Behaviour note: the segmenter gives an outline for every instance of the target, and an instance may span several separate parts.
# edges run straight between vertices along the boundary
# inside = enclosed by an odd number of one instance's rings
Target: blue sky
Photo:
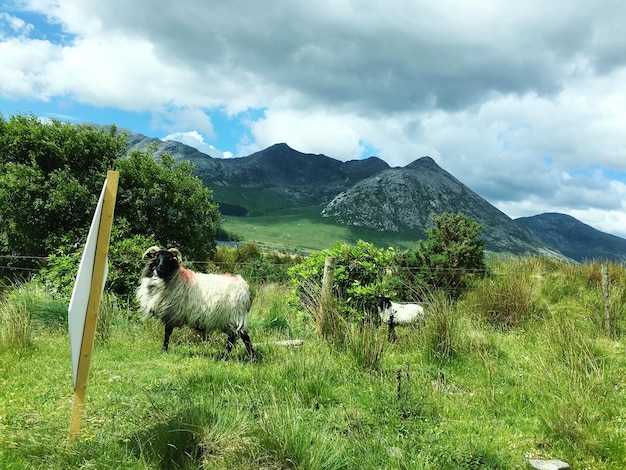
[[[225,2],[180,1],[0,0],[0,112],[6,117],[20,112],[77,123],[114,124],[148,136],[178,140],[218,158],[242,157],[282,141],[304,153],[321,153],[343,161],[376,155],[394,166],[403,166],[426,155],[512,218],[550,212],[567,213],[600,230],[626,238],[626,36],[622,34],[626,5],[623,1],[575,2],[568,0],[513,2],[490,0],[476,2],[409,0],[341,0],[251,2],[240,0]]]

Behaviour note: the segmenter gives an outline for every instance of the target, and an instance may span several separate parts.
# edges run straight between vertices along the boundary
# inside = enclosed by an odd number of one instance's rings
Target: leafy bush
[[[151,152],[134,150],[125,158],[118,161],[117,165],[120,175],[120,183],[116,202],[115,217],[117,224],[123,224],[126,237],[141,236],[154,238],[160,246],[177,248],[189,259],[205,261],[215,252],[215,235],[220,226],[220,218],[217,206],[212,199],[212,192],[203,185],[202,181],[193,175],[193,168],[189,161],[176,162],[172,156],[165,154],[160,155],[158,161]]]
[[[81,231],[89,225],[107,170],[113,168],[117,160],[123,156],[127,143],[122,135],[117,135],[114,126],[107,130],[94,128],[87,125],[74,125],[53,119],[44,121],[33,115],[15,115],[6,121],[0,114],[0,175],[0,212],[2,216],[0,227],[0,253],[10,253],[14,255],[41,257],[46,255],[60,244],[61,240],[75,242],[80,239]]]
[[[109,267],[106,286],[108,292],[119,297],[120,301],[126,305],[133,301],[135,291],[143,265],[142,255],[148,247],[155,244],[154,239],[144,236],[137,235],[129,238],[125,237],[123,228],[113,226],[108,257]],[[84,247],[73,245],[67,246],[60,246],[54,253],[49,256],[47,265],[39,271],[36,277],[52,293],[69,299],[73,289]]]
[[[432,216],[433,226],[427,230],[428,240],[420,240],[416,252],[416,258],[420,260],[419,265],[425,267],[420,273],[422,280],[435,290],[444,290],[453,298],[457,299],[473,278],[484,276],[486,269],[484,259],[484,241],[479,238],[483,226],[470,218],[460,213],[456,214],[444,213]]]
[[[332,248],[312,254],[300,264],[293,267],[289,272],[298,297],[302,297],[305,288],[311,284],[321,285],[324,272],[325,261],[327,257],[333,257],[335,261],[333,292],[347,318],[355,320],[361,319],[375,311],[378,295],[389,292],[392,288],[391,283],[392,279],[390,275],[396,254],[394,248],[382,249],[376,248],[373,244],[359,240],[356,246],[337,243]]]

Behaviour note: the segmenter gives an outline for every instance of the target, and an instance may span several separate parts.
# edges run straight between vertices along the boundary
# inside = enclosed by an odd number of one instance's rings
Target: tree
[[[162,246],[179,248],[185,257],[196,260],[205,261],[214,253],[216,245],[215,235],[220,225],[220,217],[217,205],[212,202],[212,194],[193,173],[193,168],[188,161],[176,162],[173,157],[163,153],[158,162],[151,152],[134,150],[128,157],[118,162],[121,182],[116,203],[116,218],[124,219],[129,222],[128,235],[152,235]]]
[[[0,114],[0,219],[0,253],[35,257],[45,256],[63,241],[68,242],[77,241],[83,230],[89,225],[106,173],[125,152],[127,144],[123,136],[117,135],[115,127],[106,130],[84,125],[76,126],[56,120],[43,121],[33,115],[13,115],[8,121]]]
[[[477,275],[482,276],[485,270],[484,255],[484,241],[479,238],[483,225],[460,213],[455,214],[445,213],[439,215],[433,215],[431,219],[434,225],[427,230],[428,239],[419,241],[417,251],[417,257],[425,268],[424,276],[426,281],[431,287],[444,289],[454,297],[460,296],[460,291],[471,277]]]
[[[193,173],[193,167],[186,161],[178,163],[170,156],[163,154],[158,162],[151,151],[135,151],[126,156],[128,145],[124,134],[119,134],[116,128],[101,129],[87,125],[73,125],[55,120],[43,121],[33,115],[16,115],[7,120],[0,114],[0,230],[0,255],[13,255],[29,257],[70,256],[83,246],[107,170],[117,169],[120,173],[114,224],[118,230],[115,239],[155,240],[163,245],[178,247],[185,256],[206,261],[215,248],[215,235],[220,223],[219,212],[212,200],[212,194]],[[20,266],[32,266],[20,259]]]

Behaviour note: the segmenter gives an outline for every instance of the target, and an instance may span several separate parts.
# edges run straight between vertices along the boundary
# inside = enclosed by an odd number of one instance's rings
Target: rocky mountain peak
[[[435,160],[428,156],[424,156],[416,160],[409,164],[404,167],[405,169],[421,171],[422,170],[438,171],[442,169],[435,161]]]

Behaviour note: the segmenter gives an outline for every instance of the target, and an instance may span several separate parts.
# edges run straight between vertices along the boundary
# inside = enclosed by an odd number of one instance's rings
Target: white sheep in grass
[[[415,323],[424,319],[424,309],[421,305],[412,303],[401,304],[401,303],[392,302],[389,297],[379,296],[378,307],[381,322],[386,324],[403,325]]]
[[[137,290],[136,295],[144,315],[158,318],[165,326],[163,351],[167,351],[171,334],[174,328],[186,325],[202,332],[219,330],[227,333],[226,355],[230,353],[239,336],[245,344],[250,362],[255,362],[256,356],[247,330],[248,324],[248,314],[251,304],[251,296],[247,282],[239,275],[223,275],[199,273],[183,268],[181,264],[181,255],[178,249],[172,248],[166,250],[154,245],[143,254],[151,261],[143,270],[140,285]]]

